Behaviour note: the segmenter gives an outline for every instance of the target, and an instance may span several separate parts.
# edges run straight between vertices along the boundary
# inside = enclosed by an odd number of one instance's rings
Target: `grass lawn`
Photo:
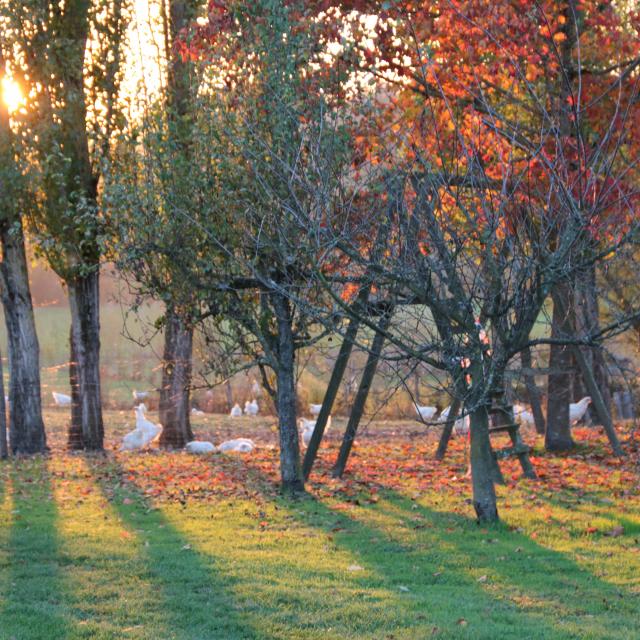
[[[571,457],[553,458],[540,454],[533,460],[542,477],[539,481],[520,480],[516,464],[502,464],[509,484],[499,488],[501,525],[481,528],[472,518],[465,468],[465,443],[458,439],[445,463],[434,463],[435,437],[408,423],[372,424],[357,444],[349,473],[343,482],[329,479],[328,469],[337,449],[340,422],[335,426],[307,499],[283,500],[275,488],[276,440],[269,418],[231,420],[208,415],[195,426],[199,434],[216,442],[232,433],[252,436],[260,446],[253,456],[190,457],[182,453],[122,454],[114,450],[130,416],[114,412],[106,414],[110,450],[106,456],[72,455],[62,451],[64,412],[47,414],[52,455],[0,463],[0,639],[261,639],[382,639],[465,638],[502,639],[559,638],[638,639],[640,635],[640,482],[636,474],[637,453],[623,463],[610,457],[599,433],[580,429],[581,448]]]

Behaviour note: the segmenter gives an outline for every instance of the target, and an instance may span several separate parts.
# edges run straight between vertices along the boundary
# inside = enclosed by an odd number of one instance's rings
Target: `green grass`
[[[158,454],[90,456],[66,454],[58,450],[50,457],[0,462],[0,640],[24,640],[52,638],[131,639],[424,639],[637,639],[640,608],[640,509],[637,489],[611,496],[594,487],[581,490],[548,488],[527,482],[500,489],[501,525],[480,528],[469,516],[465,490],[402,491],[396,483],[382,484],[377,499],[358,480],[356,466],[350,491],[322,477],[310,497],[290,502],[278,496],[252,460],[219,457],[195,461],[184,454]],[[159,493],[154,502],[144,494],[157,479],[158,464],[185,490]],[[206,497],[190,491],[190,476],[204,471],[225,489]],[[621,536],[605,535],[620,524],[625,528]]]

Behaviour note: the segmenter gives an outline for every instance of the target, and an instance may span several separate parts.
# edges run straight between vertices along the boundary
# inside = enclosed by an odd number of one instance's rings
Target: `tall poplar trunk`
[[[4,383],[4,379],[2,361],[2,355],[0,352],[0,459],[5,459],[8,457],[7,422]]]
[[[160,439],[160,446],[167,448],[183,448],[193,437],[190,421],[190,391],[192,368],[193,328],[187,325],[181,317],[168,309],[165,326],[165,339],[159,412],[163,429]]]
[[[78,368],[74,343],[72,326],[70,327],[69,338],[70,353],[69,372],[69,384],[71,392],[71,420],[67,435],[67,447],[71,450],[82,450],[84,447],[84,443],[82,427],[82,417],[78,373]]]
[[[100,367],[100,331],[99,308],[99,271],[97,267],[86,276],[78,276],[67,281],[71,318],[72,346],[77,377],[77,394],[84,450],[103,450],[104,433],[101,402]]]
[[[276,374],[277,380],[276,406],[278,411],[281,477],[281,484],[283,492],[292,494],[304,491],[304,483],[300,453],[299,438],[296,420],[295,363],[295,356],[291,309],[289,301],[279,293],[272,293],[272,302],[275,312],[278,330],[277,341],[278,363]]]
[[[29,283],[24,238],[20,220],[2,229],[1,236],[2,252],[0,292],[2,298],[8,342],[10,420],[9,424],[10,444],[13,454],[29,454],[41,452],[46,449],[46,437],[42,418],[39,349]]]
[[[549,451],[564,451],[572,449],[575,445],[571,433],[571,427],[569,417],[569,405],[571,401],[571,379],[572,351],[570,346],[559,344],[550,344],[548,387],[547,422],[545,437],[545,448]],[[552,318],[551,337],[557,339],[562,339],[572,335],[573,329],[570,307],[570,287],[566,283],[557,285],[552,295],[554,301]]]

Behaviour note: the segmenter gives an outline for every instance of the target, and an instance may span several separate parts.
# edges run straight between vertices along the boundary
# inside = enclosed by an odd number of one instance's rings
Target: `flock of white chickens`
[[[416,404],[416,411],[421,421],[426,422],[432,421],[436,423],[442,424],[447,421],[451,407],[449,406],[444,409],[436,419],[435,417],[438,412],[437,407],[431,406],[422,406]],[[592,401],[591,397],[587,396],[575,403],[571,403],[569,409],[569,420],[572,425],[583,418],[589,406]],[[528,426],[535,426],[535,422],[533,414],[528,408],[520,404],[514,404],[513,407],[514,418],[517,423]],[[454,425],[455,432],[462,435],[468,434],[470,425],[469,414],[457,419]]]
[[[147,408],[142,401],[148,398],[150,392],[142,392],[133,390],[133,399],[141,403],[135,407],[136,428],[124,436],[121,446],[121,451],[143,450],[158,439],[162,431],[162,426],[151,422],[145,415]],[[237,438],[220,443],[217,447],[212,442],[195,440],[188,443],[185,448],[186,452],[194,454],[207,454],[217,452],[251,453],[257,445],[249,438]],[[309,404],[310,413],[317,419],[299,418],[298,425],[303,444],[307,448],[313,434],[322,404]],[[431,421],[438,424],[443,424],[447,421],[451,407],[446,407],[436,419],[437,407],[415,404],[416,411],[420,420],[425,423]],[[245,401],[244,412],[237,402],[230,411],[230,417],[257,416],[259,412],[259,405],[255,398],[250,401]],[[576,403],[571,403],[569,413],[571,425],[582,419],[591,401],[591,397],[587,396]],[[513,404],[514,419],[521,425],[534,426],[535,422],[532,412],[523,405]],[[468,413],[456,419],[454,429],[457,434],[464,435],[469,434],[470,422]],[[58,392],[51,392],[56,406],[71,406],[71,396]],[[194,407],[191,414],[200,416],[205,413]],[[328,416],[325,431],[331,428],[331,416]]]

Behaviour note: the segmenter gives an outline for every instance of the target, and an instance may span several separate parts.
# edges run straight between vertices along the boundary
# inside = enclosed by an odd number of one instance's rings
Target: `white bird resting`
[[[211,442],[194,440],[186,444],[185,449],[188,453],[195,454],[206,454],[215,452],[216,448]]]
[[[135,450],[144,448],[150,444],[158,438],[162,430],[161,424],[154,424],[145,417],[146,406],[141,404],[135,408],[136,420],[136,429],[124,436],[120,450]]]
[[[417,413],[421,420],[426,421],[432,420],[437,412],[437,407],[431,406],[422,406],[416,404],[415,407]]]
[[[577,422],[582,419],[587,410],[589,405],[592,401],[591,396],[584,396],[579,402],[575,403],[571,403],[569,409],[569,415],[570,423],[573,424]]]
[[[244,411],[245,415],[256,416],[259,411],[259,406],[255,398],[250,402],[246,400],[245,405]]]
[[[229,415],[233,418],[242,416],[242,410],[239,404],[236,403],[232,408]]]
[[[318,416],[321,410],[322,406],[322,404],[310,404],[309,407],[310,413],[314,416]]]
[[[239,438],[222,442],[217,448],[218,451],[225,453],[235,452],[240,453],[249,453],[253,451],[256,445],[252,440],[245,438]]]
[[[191,414],[194,416],[204,416],[205,414],[205,412],[201,410],[194,407],[191,410]]]
[[[132,394],[134,401],[142,401],[149,398],[149,391],[141,391],[133,390]]]
[[[52,396],[55,404],[60,407],[65,406],[70,406],[73,399],[69,395],[53,391]]]

